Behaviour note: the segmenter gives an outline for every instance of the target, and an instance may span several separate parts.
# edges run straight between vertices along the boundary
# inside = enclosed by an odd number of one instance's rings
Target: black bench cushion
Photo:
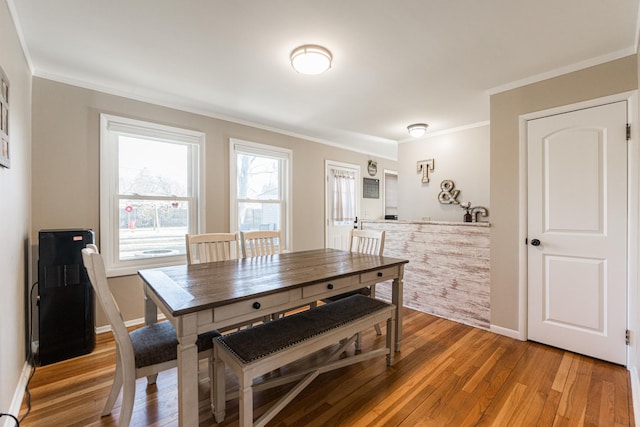
[[[144,367],[173,360],[177,358],[177,348],[178,342],[175,329],[169,321],[164,321],[147,325],[130,332],[130,336],[134,352],[135,362],[136,368]],[[208,350],[212,348],[212,340],[221,335],[216,329],[199,335],[196,343],[198,348],[198,352]]]
[[[246,364],[286,348],[313,337],[324,333],[379,310],[384,307],[389,307],[387,303],[358,294],[327,304],[249,328],[215,338],[239,359]]]

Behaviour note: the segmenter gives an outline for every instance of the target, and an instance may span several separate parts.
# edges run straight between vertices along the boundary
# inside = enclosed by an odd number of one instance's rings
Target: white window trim
[[[113,224],[118,224],[118,211],[116,201],[118,177],[118,161],[117,144],[113,143],[111,131],[130,133],[134,136],[146,136],[152,138],[166,139],[191,144],[193,149],[191,173],[192,172],[191,182],[194,187],[190,193],[194,198],[189,220],[190,233],[197,233],[205,229],[205,199],[205,171],[204,164],[205,134],[201,132],[106,114],[100,114],[100,248],[105,264],[105,269],[108,277],[128,275],[134,275],[141,269],[162,267],[187,263],[185,255],[158,258],[140,259],[128,261],[119,261],[117,252],[119,237],[118,227],[113,228]]]
[[[292,222],[292,179],[293,151],[289,149],[232,138],[230,138],[229,161],[230,181],[230,232],[238,232],[237,203],[237,175],[236,148],[243,152],[248,152],[273,157],[277,157],[286,160],[280,184],[284,190],[285,197],[282,215],[285,225],[282,231],[285,250],[292,250],[291,236]]]

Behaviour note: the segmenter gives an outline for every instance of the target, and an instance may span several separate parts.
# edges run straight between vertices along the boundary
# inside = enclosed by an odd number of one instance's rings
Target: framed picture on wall
[[[363,198],[368,198],[379,199],[379,179],[363,178]]]
[[[7,77],[1,67],[0,69],[0,138],[1,142],[0,151],[0,166],[7,168],[10,168],[10,156],[9,133],[9,82]]]

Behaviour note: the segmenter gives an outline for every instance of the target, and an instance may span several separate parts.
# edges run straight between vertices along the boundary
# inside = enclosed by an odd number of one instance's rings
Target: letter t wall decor
[[[433,171],[434,169],[434,159],[428,159],[426,160],[422,160],[417,162],[417,172],[421,172],[422,174],[422,183],[428,183],[429,181],[429,171]]]

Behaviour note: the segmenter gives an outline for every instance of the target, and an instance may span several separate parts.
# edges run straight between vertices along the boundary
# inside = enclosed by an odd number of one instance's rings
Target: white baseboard
[[[132,319],[125,322],[125,326],[128,327],[142,325],[146,322],[144,318],[138,318],[136,319]],[[96,334],[99,334],[109,332],[112,330],[110,325],[100,326],[95,328]],[[167,319],[165,315],[160,313],[158,316],[159,321]]]
[[[23,400],[25,395],[25,391],[29,378],[31,371],[31,365],[25,361],[18,383],[15,389],[12,401],[9,409],[7,412],[17,417],[18,417]],[[11,427],[15,426],[15,421],[9,417],[3,417],[2,422],[2,427]]]
[[[490,325],[490,329],[489,330],[494,333],[505,336],[522,341],[523,341],[527,340],[521,336],[523,335],[517,330],[508,329],[503,327],[494,325]]]

